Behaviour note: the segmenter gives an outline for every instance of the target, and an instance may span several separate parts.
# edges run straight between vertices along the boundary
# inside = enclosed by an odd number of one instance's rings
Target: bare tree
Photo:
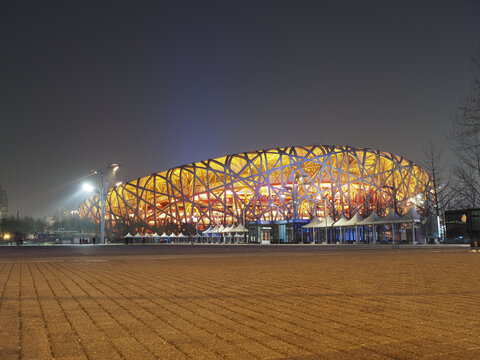
[[[425,185],[424,204],[423,208],[425,213],[437,216],[442,216],[445,209],[452,194],[452,190],[450,186],[450,179],[446,173],[447,163],[443,158],[443,151],[436,151],[435,146],[431,143],[428,147],[424,148],[424,158],[422,162],[423,167],[429,175],[429,183]]]
[[[477,207],[480,206],[480,77],[474,77],[472,90],[470,95],[465,98],[458,107],[456,114],[453,120],[453,126],[449,139],[452,149],[457,157],[458,161],[453,168],[453,172],[457,206]],[[480,51],[472,57],[472,61],[475,71],[480,75]]]

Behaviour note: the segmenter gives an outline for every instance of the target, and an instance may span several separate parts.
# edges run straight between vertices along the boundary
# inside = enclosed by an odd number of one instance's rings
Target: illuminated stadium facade
[[[356,212],[365,218],[373,211],[382,216],[392,207],[401,215],[411,207],[411,199],[429,190],[429,177],[421,167],[399,156],[383,151],[345,146],[314,145],[279,148],[235,154],[185,165],[136,179],[110,189],[107,196],[106,209],[107,226],[114,226],[119,223],[136,224],[138,231],[156,231],[170,224],[191,224],[201,231],[215,225],[250,224],[281,224],[310,219],[315,216],[338,219],[342,215],[350,219]],[[92,196],[80,205],[80,215],[99,220],[99,196]]]

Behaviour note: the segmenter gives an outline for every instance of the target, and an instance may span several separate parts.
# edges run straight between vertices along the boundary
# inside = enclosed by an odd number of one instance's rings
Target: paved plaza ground
[[[120,246],[0,247],[0,359],[304,359],[480,359],[480,254],[461,247],[397,248],[386,246],[257,246],[149,245],[143,246]]]

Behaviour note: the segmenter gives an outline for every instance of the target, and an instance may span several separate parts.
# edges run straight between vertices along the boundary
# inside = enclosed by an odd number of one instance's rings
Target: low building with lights
[[[230,226],[234,224],[244,224],[249,230],[248,240],[256,242],[265,239],[271,242],[299,242],[302,235],[301,227],[315,217],[324,218],[328,216],[335,221],[341,218],[351,219],[355,214],[365,218],[373,212],[384,217],[390,209],[395,209],[399,215],[405,214],[415,203],[416,199],[425,195],[429,188],[429,175],[418,165],[397,155],[377,150],[346,146],[315,145],[278,148],[234,154],[189,164],[139,178],[109,189],[106,204],[106,225],[111,227],[121,223],[136,224],[137,231],[154,232],[172,224],[188,224],[198,233],[217,225]],[[99,196],[91,196],[79,206],[80,215],[99,220]]]

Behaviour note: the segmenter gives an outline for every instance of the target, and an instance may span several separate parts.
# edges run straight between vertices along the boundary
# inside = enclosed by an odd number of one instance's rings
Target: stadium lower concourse
[[[234,154],[181,166],[139,178],[109,189],[106,200],[106,227],[127,226],[142,236],[161,238],[161,233],[171,241],[179,236],[188,238],[195,242],[250,243],[300,243],[399,242],[414,243],[422,241],[418,227],[422,205],[430,198],[429,175],[418,165],[397,155],[377,150],[346,146],[315,145],[278,148]],[[95,195],[83,201],[79,209],[80,215],[100,221],[100,197]]]

